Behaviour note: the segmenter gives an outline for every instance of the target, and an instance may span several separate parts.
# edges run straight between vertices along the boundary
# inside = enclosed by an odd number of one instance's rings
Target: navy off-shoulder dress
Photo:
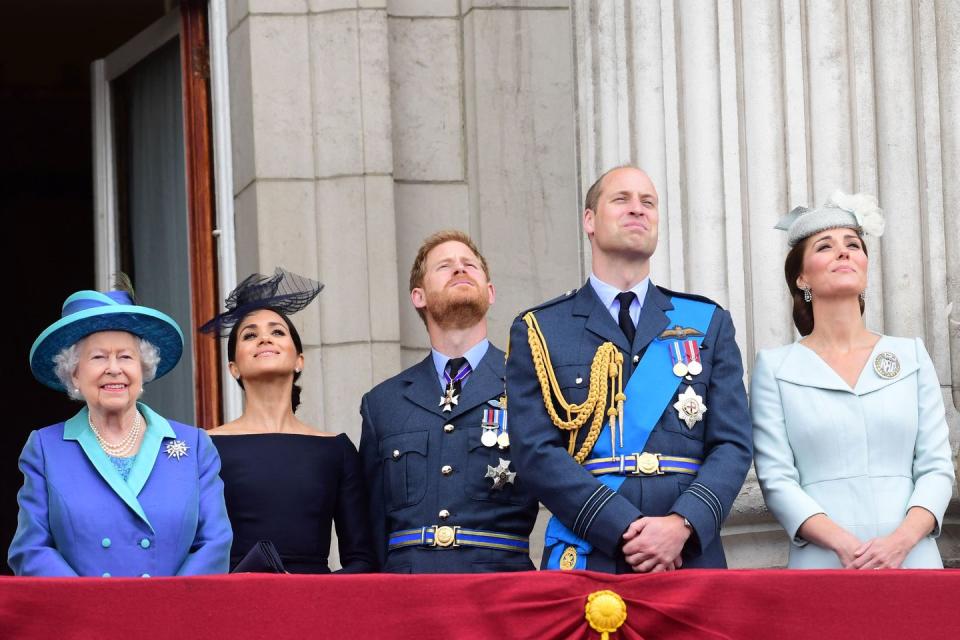
[[[328,559],[332,522],[336,527],[342,572],[355,573],[374,571],[374,559],[367,515],[366,492],[357,450],[345,433],[334,437],[270,433],[212,437],[220,455],[225,500],[234,535],[230,563],[231,570],[259,540],[270,540],[277,549],[287,571],[291,573],[329,573]]]

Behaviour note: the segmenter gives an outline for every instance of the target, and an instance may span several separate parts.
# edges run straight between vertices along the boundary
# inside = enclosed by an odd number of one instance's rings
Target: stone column
[[[327,285],[316,304],[294,317],[303,338],[307,363],[303,376],[303,407],[297,415],[320,429],[347,432],[356,442],[360,429],[358,410],[360,398],[373,384],[400,369],[392,142],[386,0],[239,0],[231,4],[228,16],[235,179],[238,278],[257,270],[268,273],[276,264],[319,279]]]

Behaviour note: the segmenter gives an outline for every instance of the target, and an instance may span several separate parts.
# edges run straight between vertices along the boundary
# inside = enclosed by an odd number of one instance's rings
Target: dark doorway
[[[7,273],[15,283],[4,307],[15,328],[4,379],[8,380],[6,425],[0,432],[0,570],[7,574],[6,551],[17,524],[16,494],[23,480],[16,463],[29,431],[63,420],[77,412],[79,405],[35,381],[29,371],[28,352],[34,340],[44,328],[58,318],[63,300],[77,289],[95,288],[93,233],[93,182],[90,63],[108,54],[165,14],[167,0],[99,0],[90,3],[71,0],[41,0],[6,4],[0,43],[0,144],[0,171],[4,186],[0,193],[4,221],[13,222],[13,232],[5,234]]]

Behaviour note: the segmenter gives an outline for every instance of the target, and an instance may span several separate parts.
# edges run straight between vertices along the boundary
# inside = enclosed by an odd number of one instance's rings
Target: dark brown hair
[[[793,302],[793,309],[792,314],[794,323],[801,336],[809,335],[813,331],[814,325],[814,319],[812,309],[812,302],[804,301],[804,292],[797,286],[797,280],[803,270],[803,259],[806,246],[812,236],[808,236],[791,248],[786,257],[784,268],[785,279]],[[868,256],[867,246],[860,232],[856,231],[857,235],[860,240],[864,253]],[[860,297],[859,301],[861,316],[865,310],[864,300]]]
[[[478,259],[488,281],[490,277],[486,260],[470,237],[465,233],[459,230],[443,230],[430,235],[424,240],[419,249],[410,271],[409,290],[412,291],[416,288],[422,288],[426,271],[426,259],[429,252],[436,247],[444,243],[451,241],[459,242],[467,246]],[[423,321],[426,322],[426,314],[425,309],[417,308],[418,313]]]
[[[228,362],[235,362],[237,342],[239,331],[245,319],[251,314],[264,309],[272,311],[282,318],[288,329],[295,346],[298,355],[302,355],[303,351],[302,341],[296,328],[287,316],[281,310],[271,307],[263,307],[252,310],[240,321],[233,325],[228,337],[227,346]],[[294,381],[291,392],[291,398],[292,410],[295,412],[300,404],[301,387],[295,383],[302,374],[295,371],[293,379]],[[244,384],[241,378],[237,377],[236,381],[243,390]]]

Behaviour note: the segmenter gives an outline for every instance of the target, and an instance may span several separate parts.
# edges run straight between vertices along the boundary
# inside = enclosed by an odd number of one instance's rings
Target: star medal
[[[703,370],[700,353],[699,343],[695,340],[686,340],[683,345],[687,358],[687,369],[689,374],[693,376],[699,375]]]
[[[487,470],[485,478],[491,478],[493,482],[492,487],[493,490],[503,490],[507,484],[513,484],[515,480],[516,472],[509,471],[510,461],[499,457],[499,463],[496,468],[491,465],[487,465]]]
[[[497,433],[499,425],[498,419],[499,409],[484,409],[484,417],[481,425],[482,427],[481,443],[486,447],[494,447],[497,443]]]
[[[165,452],[169,458],[176,458],[177,460],[188,455],[189,446],[183,440],[176,440],[167,443],[165,447]]]
[[[468,362],[464,361],[462,368],[451,378],[449,374],[445,371],[443,373],[443,378],[446,383],[444,394],[441,398],[438,406],[442,407],[442,412],[451,412],[454,406],[458,405],[461,382],[472,370]]]
[[[452,411],[453,407],[457,405],[459,400],[458,396],[452,382],[447,385],[447,386],[438,406],[442,407],[442,412],[448,412]]]
[[[685,391],[678,396],[678,400],[672,405],[678,412],[679,418],[685,422],[688,429],[692,429],[696,423],[703,419],[703,415],[707,410],[702,397],[696,394],[692,387],[688,385]]]
[[[875,359],[873,364],[875,372],[880,376],[886,379],[893,379],[899,374],[901,366],[899,360],[895,354],[891,352],[881,352]]]

